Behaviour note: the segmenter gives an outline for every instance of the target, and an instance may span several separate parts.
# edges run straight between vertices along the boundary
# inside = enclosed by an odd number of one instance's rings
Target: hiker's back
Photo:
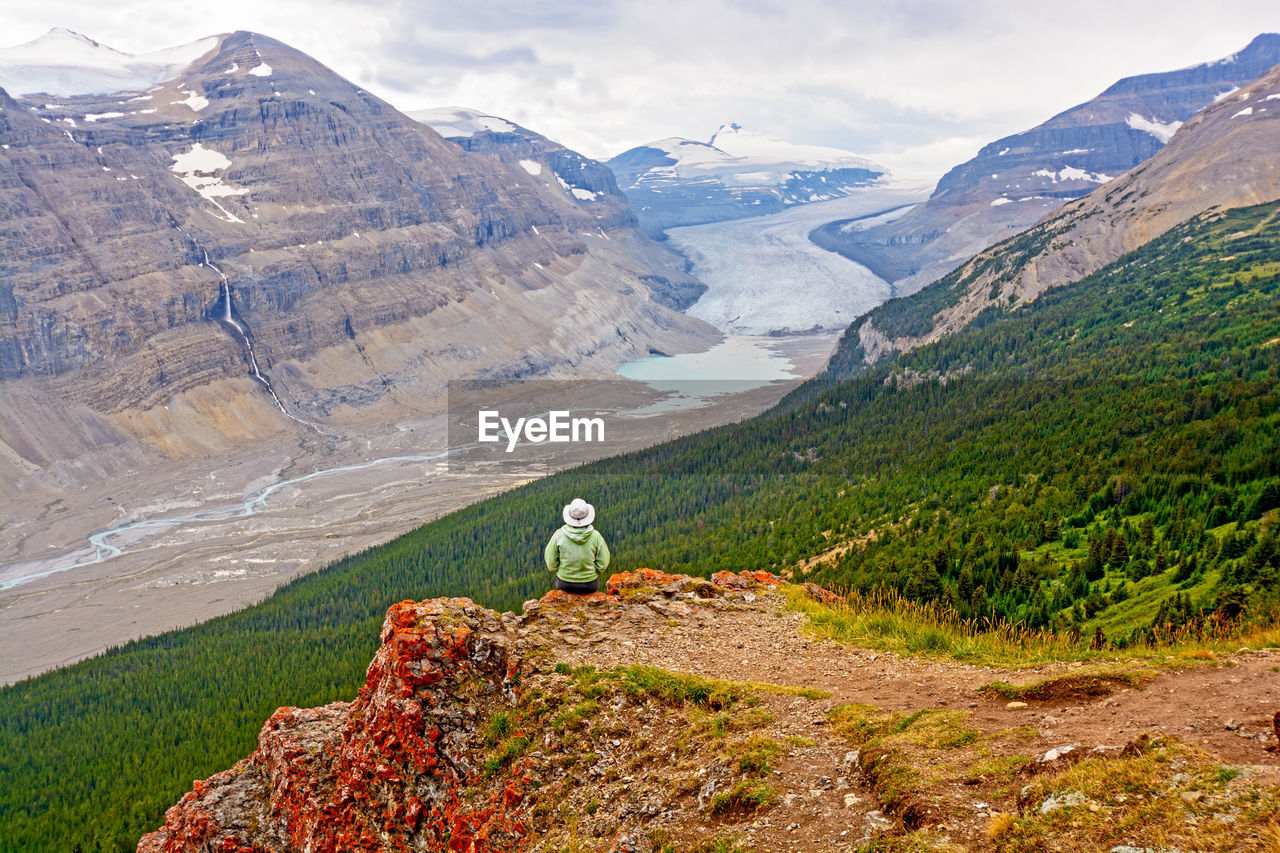
[[[610,553],[602,535],[590,524],[594,517],[594,507],[578,499],[564,508],[563,516],[567,522],[553,534],[544,551],[544,560],[548,570],[557,574],[557,588],[579,594],[597,591],[599,575],[607,568],[610,560]]]

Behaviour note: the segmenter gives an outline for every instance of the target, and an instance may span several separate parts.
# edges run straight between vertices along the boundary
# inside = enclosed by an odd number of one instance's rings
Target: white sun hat
[[[589,525],[593,522],[595,515],[595,508],[580,498],[575,498],[572,502],[564,507],[562,516],[566,524],[577,527],[584,527]]]

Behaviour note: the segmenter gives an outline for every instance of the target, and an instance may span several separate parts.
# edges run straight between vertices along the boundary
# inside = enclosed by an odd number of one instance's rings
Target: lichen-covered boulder
[[[312,709],[280,708],[261,729],[258,750],[232,768],[199,783],[166,813],[164,826],[140,840],[139,853],[305,851],[313,853],[360,851],[459,850],[480,853],[518,849],[527,832],[520,806],[526,787],[525,769],[518,761],[497,777],[485,777],[480,766],[483,747],[476,722],[477,708],[512,702],[518,662],[509,652],[500,617],[466,599],[437,599],[421,602],[405,601],[390,607],[382,628],[381,643],[355,701]]]

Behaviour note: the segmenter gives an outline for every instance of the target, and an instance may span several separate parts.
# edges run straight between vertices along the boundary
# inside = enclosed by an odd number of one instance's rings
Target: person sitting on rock
[[[600,574],[606,569],[610,561],[610,553],[602,535],[592,527],[596,509],[579,497],[563,508],[562,516],[565,522],[552,536],[544,551],[544,558],[548,571],[556,573],[556,588],[570,594],[585,595],[598,591]]]

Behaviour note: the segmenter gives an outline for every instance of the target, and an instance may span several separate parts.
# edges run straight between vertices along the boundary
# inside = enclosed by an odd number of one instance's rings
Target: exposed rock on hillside
[[[312,709],[282,708],[268,720],[260,735],[258,752],[229,770],[200,783],[167,814],[164,828],[143,840],[138,850],[211,849],[228,850],[382,850],[422,837],[437,849],[505,849],[526,831],[515,810],[525,793],[518,768],[486,797],[464,800],[466,784],[479,772],[476,706],[509,704],[517,671],[497,616],[462,599],[439,599],[416,604],[407,601],[390,608],[381,634],[382,645],[369,668],[367,680],[355,701]]]

